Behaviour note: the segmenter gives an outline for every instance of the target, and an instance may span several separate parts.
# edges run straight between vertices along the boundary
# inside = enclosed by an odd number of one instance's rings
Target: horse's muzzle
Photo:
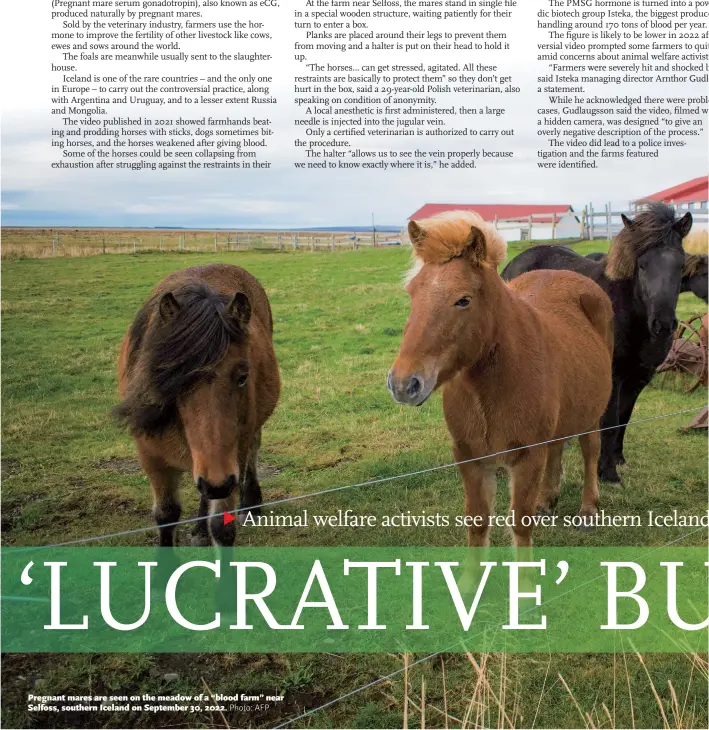
[[[387,377],[387,386],[394,400],[403,405],[415,406],[419,406],[423,404],[434,390],[435,383],[435,379],[432,378],[427,381],[423,375],[413,374],[400,379],[396,377],[391,370]]]
[[[230,474],[221,485],[216,486],[200,476],[197,481],[196,486],[201,495],[205,498],[211,500],[216,500],[225,499],[233,493],[237,485],[237,480],[235,474]]]

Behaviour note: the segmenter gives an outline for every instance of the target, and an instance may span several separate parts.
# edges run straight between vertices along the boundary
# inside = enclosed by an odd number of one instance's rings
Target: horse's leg
[[[614,455],[618,429],[621,385],[620,379],[614,376],[612,390],[608,405],[600,421],[600,425],[603,430],[600,435],[601,447],[600,458],[598,462],[598,477],[603,481],[619,484],[620,480],[613,457]]]
[[[532,548],[532,518],[535,514],[541,485],[545,474],[548,448],[537,447],[529,450],[511,469],[511,501],[510,510],[514,515],[514,524],[512,528],[515,545],[518,549],[518,557],[521,549]],[[524,517],[529,524],[522,524]]]
[[[481,570],[479,548],[485,549],[489,546],[490,518],[493,509],[496,485],[496,468],[494,464],[485,464],[481,462],[472,462],[458,465],[464,487],[465,515],[471,517],[477,517],[476,524],[468,524],[468,544],[470,552],[463,564],[462,570],[457,582],[462,595],[472,594],[479,582],[482,574]],[[466,445],[455,445],[454,452],[456,462],[472,458],[472,453]]]
[[[139,450],[142,466],[149,480],[153,495],[153,512],[154,518],[159,527],[161,547],[175,546],[175,522],[179,521],[181,513],[181,508],[179,496],[179,488],[181,472],[145,454],[141,454]]]
[[[473,517],[479,516],[480,525],[468,525],[468,547],[486,547],[489,543],[489,534],[490,530],[489,519],[493,509],[496,484],[496,468],[494,464],[477,461],[460,464],[458,468],[464,485],[465,503],[465,515]],[[472,458],[472,453],[467,445],[456,444],[454,448],[455,461],[462,461]]]
[[[652,374],[649,378],[643,377],[633,382],[624,381],[620,393],[618,415],[618,426],[613,455],[614,464],[620,465],[624,464],[625,460],[623,452],[624,440],[626,425],[630,420],[637,399],[642,391],[650,381]]]
[[[582,517],[595,516],[598,511],[597,507],[599,496],[597,473],[599,455],[601,451],[601,439],[598,432],[594,432],[579,437],[579,441],[584,461],[584,486],[582,495],[581,508],[579,513]]]
[[[193,528],[191,542],[193,546],[207,546],[211,544],[208,526],[208,522],[207,518],[209,514],[209,500],[201,495],[199,506],[198,519]]]
[[[537,502],[537,514],[548,514],[555,509],[560,495],[560,486],[562,474],[562,457],[566,442],[558,441],[548,445],[546,467]]]
[[[236,520],[225,525],[223,513],[235,511],[237,502],[237,495],[234,491],[230,496],[222,500],[210,500],[208,504],[210,517],[208,521],[210,534],[214,545],[222,547],[230,547],[234,545],[236,534]]]
[[[249,512],[256,518],[262,512],[259,506],[262,501],[262,495],[260,485],[258,479],[258,462],[261,443],[261,429],[259,429],[255,435],[251,444],[244,479],[242,480],[240,492],[240,508],[245,511],[239,513],[239,518],[242,524]]]

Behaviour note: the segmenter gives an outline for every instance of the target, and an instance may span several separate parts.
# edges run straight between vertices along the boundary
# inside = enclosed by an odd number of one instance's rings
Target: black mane
[[[136,316],[129,335],[130,347],[127,366],[130,371],[138,368],[124,402],[114,409],[117,419],[135,432],[154,434],[162,432],[177,421],[177,401],[200,383],[213,377],[215,369],[225,355],[230,344],[243,342],[246,334],[226,309],[231,297],[218,294],[206,285],[196,283],[183,285],[171,292],[181,307],[172,318],[164,323],[158,310],[161,293],[150,299]]]

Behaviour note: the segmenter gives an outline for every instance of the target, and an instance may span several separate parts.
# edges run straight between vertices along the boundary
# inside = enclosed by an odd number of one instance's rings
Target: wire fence
[[[496,458],[519,451],[542,446],[561,441],[566,441],[586,435],[656,421],[700,411],[704,407],[696,407],[665,414],[639,419],[625,423],[568,435],[526,445],[519,446],[468,459],[448,463],[401,474],[375,478],[370,480],[335,487],[265,502],[260,504],[162,524],[162,528],[190,525],[203,521],[221,517],[227,514],[235,515],[258,508],[266,508],[361,487],[367,487],[457,467],[464,464]],[[85,544],[148,532],[157,529],[154,524],[142,527],[75,539],[53,544],[15,548],[16,551],[26,552]]]
[[[365,231],[290,231],[268,230],[199,230],[75,229],[4,228],[2,232],[2,258],[48,258],[60,256],[89,256],[113,254],[168,253],[197,253],[259,250],[321,252],[402,245],[404,238],[401,232]]]

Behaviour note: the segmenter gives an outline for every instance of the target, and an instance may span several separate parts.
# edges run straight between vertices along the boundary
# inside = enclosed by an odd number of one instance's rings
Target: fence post
[[[331,236],[331,251],[334,252],[335,248],[335,233],[333,232]]]
[[[353,249],[356,250],[357,250],[359,246],[358,244],[359,244],[356,232],[353,232]]]
[[[533,239],[533,219],[531,214],[530,213],[528,222],[529,228],[529,240],[532,241]]]
[[[102,240],[102,254],[105,254],[105,237],[103,237]]]
[[[552,241],[555,242],[556,238],[556,230],[557,222],[556,213],[553,213],[552,228]]]
[[[595,213],[592,202],[590,204],[590,240],[594,240],[595,236]]]
[[[216,253],[217,251],[217,235],[215,232],[214,241],[214,249]]]
[[[295,232],[292,234],[293,242],[293,251],[297,251],[299,246],[298,243],[298,234],[299,233]]]
[[[178,242],[178,250],[181,252],[183,249],[183,236],[184,235],[180,234]]]
[[[282,243],[281,232],[279,231],[277,235],[278,247],[279,252],[282,251]]]
[[[611,202],[606,203],[606,239],[611,240]]]
[[[54,235],[52,239],[52,256],[55,256],[56,254],[56,234]]]
[[[136,240],[134,237],[133,242],[133,254],[137,253],[136,252]]]

